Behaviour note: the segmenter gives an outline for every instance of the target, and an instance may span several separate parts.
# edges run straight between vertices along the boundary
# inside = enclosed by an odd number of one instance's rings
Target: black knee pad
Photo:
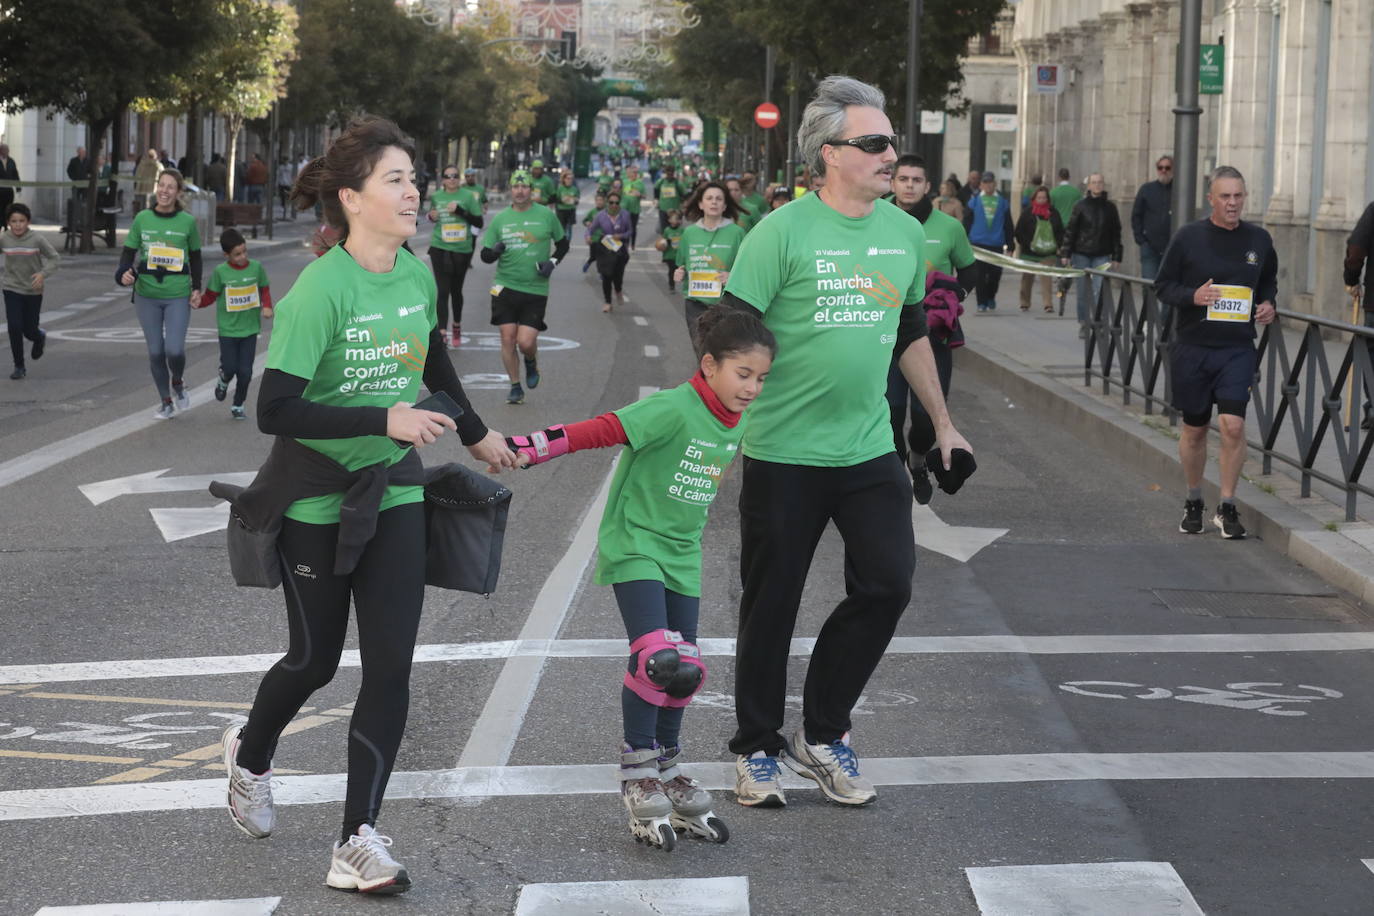
[[[1193,413],[1183,412],[1182,418],[1185,425],[1196,427],[1205,427],[1209,425],[1211,418],[1211,408],[1209,407],[1206,411],[1198,413]]]
[[[1226,414],[1245,418],[1247,411],[1248,404],[1245,400],[1232,399],[1217,399],[1217,410],[1218,414]]]

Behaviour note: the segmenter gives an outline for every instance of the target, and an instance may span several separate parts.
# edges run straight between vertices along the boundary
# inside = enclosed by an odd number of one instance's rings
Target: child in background
[[[35,361],[43,356],[47,334],[38,326],[45,280],[56,271],[61,257],[48,241],[30,228],[31,212],[24,203],[12,203],[6,211],[6,231],[0,233],[0,252],[5,258],[2,285],[14,368],[10,380],[21,380],[27,376],[23,350],[25,338],[32,342],[30,357]]]
[[[682,214],[680,210],[674,209],[667,213],[667,223],[662,232],[661,236],[655,243],[656,249],[663,253],[662,260],[667,268],[669,292],[674,292],[676,288],[675,279],[675,272],[677,265],[677,255],[684,229],[682,225]]]
[[[679,830],[723,844],[729,831],[713,812],[711,795],[681,771],[681,725],[686,706],[704,683],[706,670],[696,646],[701,579],[701,536],[721,477],[737,452],[744,429],[743,413],[761,389],[776,353],[776,339],[755,314],[718,306],[704,313],[697,327],[699,371],[689,382],[654,394],[618,410],[571,426],[556,425],[530,435],[506,439],[523,464],[538,464],[577,450],[624,445],[600,525],[595,582],[612,586],[629,638],[630,663],[621,685],[623,741],[620,765],[622,796],[635,840],[672,850]]]
[[[592,225],[596,218],[606,207],[605,193],[599,189],[594,196],[594,207],[583,217],[583,224],[590,230],[589,241],[589,255],[581,271],[585,274],[596,260],[598,244],[602,234],[599,230],[592,230]]]
[[[273,313],[268,278],[260,262],[248,258],[246,241],[236,229],[229,228],[222,233],[220,243],[227,260],[215,268],[210,277],[206,293],[198,306],[202,308],[218,303],[216,312],[221,358],[221,366],[215,389],[215,398],[221,402],[225,399],[230,381],[237,380],[230,414],[236,420],[246,420],[244,405],[252,376],[258,334],[261,329],[261,317],[271,318]]]

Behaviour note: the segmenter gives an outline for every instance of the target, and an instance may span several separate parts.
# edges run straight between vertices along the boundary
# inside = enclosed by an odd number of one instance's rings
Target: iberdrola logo
[[[888,308],[898,307],[902,306],[902,294],[893,283],[880,272],[875,270],[871,273],[865,272],[861,266],[855,265],[855,287],[876,304]]]

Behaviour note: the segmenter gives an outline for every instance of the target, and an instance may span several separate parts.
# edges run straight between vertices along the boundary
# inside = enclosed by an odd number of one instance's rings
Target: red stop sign
[[[768,102],[759,105],[754,112],[754,119],[760,128],[768,129],[777,126],[780,120],[780,112],[777,106]]]

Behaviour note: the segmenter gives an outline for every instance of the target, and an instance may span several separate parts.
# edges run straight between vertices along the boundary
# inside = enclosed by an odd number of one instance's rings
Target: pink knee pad
[[[663,705],[668,708],[679,708],[687,706],[693,697],[704,685],[707,670],[701,658],[698,646],[692,643],[684,641],[675,645],[679,655],[679,664],[677,672],[665,689],[667,697]]]
[[[683,643],[681,634],[673,630],[661,629],[646,633],[630,643],[630,664],[622,683],[647,703],[661,707],[670,705],[671,698],[665,690],[678,675],[680,666],[679,645],[691,645]]]

